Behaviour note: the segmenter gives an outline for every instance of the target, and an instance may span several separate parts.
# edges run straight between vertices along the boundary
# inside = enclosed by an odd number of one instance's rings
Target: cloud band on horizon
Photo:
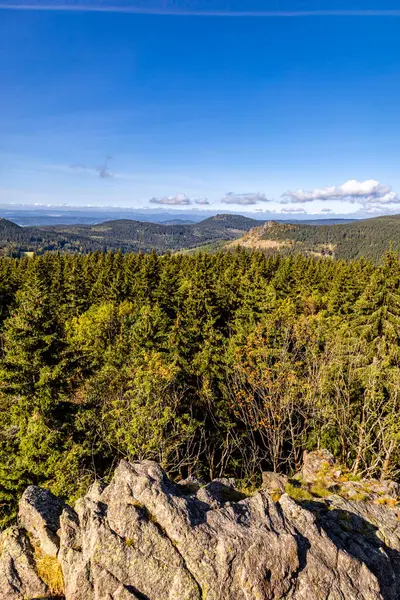
[[[189,198],[184,194],[178,194],[175,196],[171,196],[159,198],[154,197],[149,200],[150,204],[154,204],[168,206],[188,206],[194,204],[204,206],[210,204],[207,198],[199,198],[193,200]]]
[[[306,210],[304,208],[298,207],[283,207],[280,212],[284,214],[306,214]]]
[[[400,17],[400,9],[342,9],[276,10],[252,10],[204,9],[188,9],[176,7],[169,7],[164,3],[156,8],[141,6],[133,4],[127,5],[108,3],[97,4],[93,2],[79,3],[75,1],[66,3],[54,1],[42,2],[36,0],[29,2],[9,1],[0,2],[0,9],[41,11],[88,12],[108,12],[153,15],[223,17],[237,18],[244,17],[284,18],[330,16],[383,16]]]

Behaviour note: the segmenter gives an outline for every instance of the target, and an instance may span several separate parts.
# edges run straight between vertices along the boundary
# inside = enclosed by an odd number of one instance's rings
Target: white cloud
[[[395,192],[391,191],[378,198],[375,198],[374,201],[381,205],[384,204],[396,204],[400,202],[400,198]]]
[[[282,197],[281,203],[286,204],[336,200],[359,204],[366,206],[372,203],[380,205],[385,204],[394,204],[400,202],[400,198],[392,189],[389,185],[382,184],[378,181],[372,179],[361,182],[354,180],[350,180],[339,186],[329,186],[308,191],[301,190],[285,192]]]
[[[370,205],[370,206],[363,207],[363,211],[369,214],[381,214],[382,212],[382,208],[379,206],[374,205]]]
[[[207,198],[199,198],[194,200],[194,203],[198,205],[210,205],[210,203]]]
[[[332,209],[328,208],[323,208],[322,210],[321,208],[321,213],[331,213],[333,212]]]
[[[266,195],[262,193],[238,193],[230,192],[222,198],[221,202],[225,204],[250,205],[254,205],[260,202],[270,202]]]
[[[378,213],[383,214],[392,214],[400,212],[400,199],[397,199],[397,202],[391,203],[382,203],[384,204],[373,202],[363,205],[360,211],[370,214]]]
[[[296,207],[285,207],[281,209],[281,213],[297,213],[306,214],[306,210],[304,208]]]
[[[156,197],[150,199],[150,203],[154,204],[172,206],[176,206],[183,205],[183,206],[192,204],[192,200],[188,198],[185,194],[177,194],[176,196],[172,196],[159,198],[154,198]]]

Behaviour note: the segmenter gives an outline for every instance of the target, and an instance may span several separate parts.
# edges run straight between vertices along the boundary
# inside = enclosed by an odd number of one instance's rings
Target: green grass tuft
[[[290,482],[288,482],[285,487],[285,491],[293,500],[297,501],[312,500],[313,497],[308,490],[300,486]]]

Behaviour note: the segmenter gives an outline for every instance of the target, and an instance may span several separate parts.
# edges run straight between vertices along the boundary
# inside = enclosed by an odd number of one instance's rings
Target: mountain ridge
[[[238,215],[217,215],[197,223],[188,224],[182,223],[166,224],[124,219],[109,220],[96,224],[21,227],[5,219],[0,227],[0,248],[6,253],[17,255],[26,252],[34,252],[41,253],[47,251],[80,252],[116,250],[149,252],[153,249],[160,253],[189,249],[227,242],[238,237],[260,223],[259,221]]]
[[[349,259],[364,257],[377,261],[392,244],[393,250],[400,250],[400,215],[384,216],[355,221],[326,223],[326,219],[311,222],[269,220],[264,221],[229,213],[216,215],[195,223],[157,223],[127,219],[114,219],[92,224],[30,226],[22,227],[5,218],[0,218],[0,252],[4,255],[18,256],[33,252],[38,254],[48,251],[84,253],[91,251],[121,250],[125,252],[149,252],[153,250],[160,253],[199,249],[212,250],[225,245],[229,248],[238,245],[270,252],[298,252],[308,255]]]

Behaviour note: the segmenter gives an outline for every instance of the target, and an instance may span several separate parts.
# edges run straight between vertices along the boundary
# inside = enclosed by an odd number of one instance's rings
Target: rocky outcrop
[[[398,600],[400,596],[400,524],[398,507],[384,505],[371,501],[354,501],[335,495],[296,502],[285,493],[275,499],[266,488],[248,498],[236,490],[233,480],[223,479],[206,484],[193,478],[174,485],[156,463],[145,461],[133,464],[120,463],[110,484],[104,488],[97,483],[72,509],[65,506],[60,517],[60,504],[57,499],[37,488],[30,488],[21,502],[21,519],[26,529],[14,529],[4,535],[3,550],[0,562],[0,589],[7,589],[6,600],[50,597],[50,593],[36,574],[32,549],[25,530],[45,549],[49,537],[58,549],[57,556],[63,571],[66,600],[320,600]],[[271,485],[281,493],[286,480],[265,475],[265,486]],[[53,531],[59,517],[59,532]]]
[[[58,532],[60,525],[60,518],[64,508],[63,503],[47,490],[34,486],[29,486],[23,494],[19,503],[19,519],[22,526],[27,530],[40,546],[44,552],[50,556],[56,557],[59,549],[59,539]]]
[[[356,477],[351,472],[345,471],[338,467],[332,454],[323,449],[316,451],[304,453],[302,471],[294,478],[293,482],[301,482],[303,486],[312,492],[314,485],[341,496],[349,500],[356,500],[371,501],[389,505],[395,507],[398,503],[400,496],[400,484],[396,482],[388,480],[364,479]]]

